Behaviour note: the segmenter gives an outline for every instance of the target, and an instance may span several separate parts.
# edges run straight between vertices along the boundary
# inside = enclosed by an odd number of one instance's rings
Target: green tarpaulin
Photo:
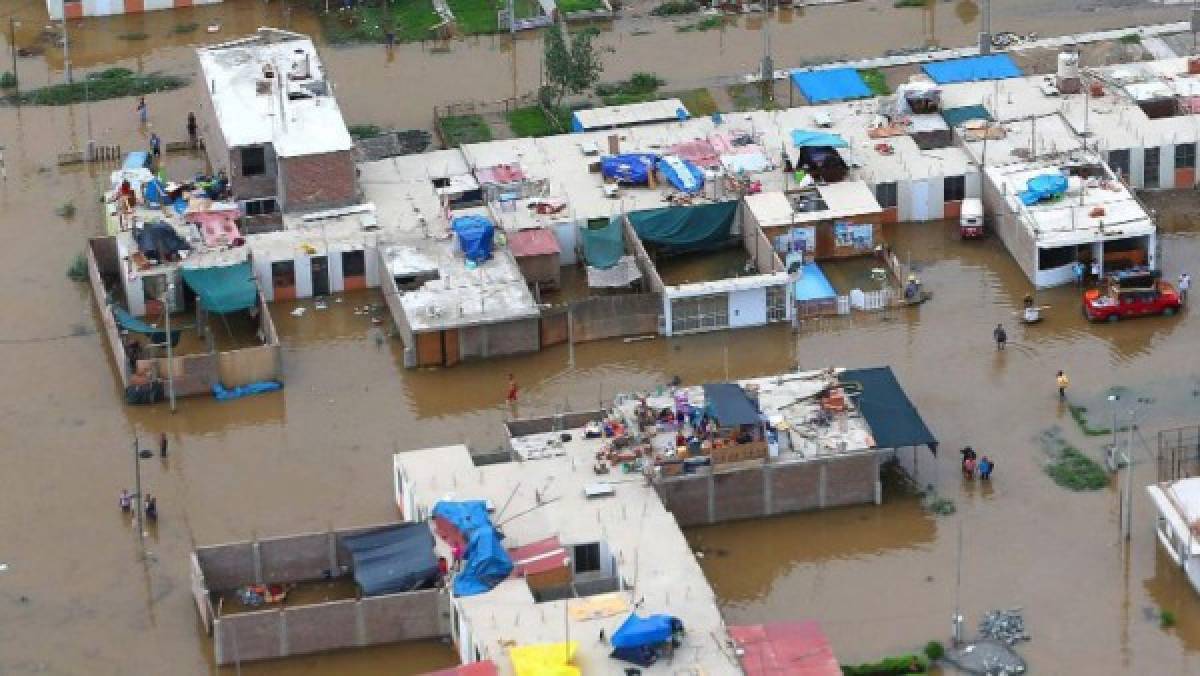
[[[200,303],[206,311],[222,314],[243,310],[253,307],[257,301],[257,291],[250,263],[244,262],[229,266],[197,269],[183,268],[182,273],[185,282],[197,295]]]
[[[153,344],[165,344],[167,336],[165,331],[134,316],[118,305],[112,304],[111,307],[115,321],[121,328],[129,331],[146,335]],[[171,330],[170,335],[172,348],[177,346],[180,339],[181,330]]]
[[[645,242],[676,251],[697,250],[718,247],[729,240],[731,228],[737,211],[737,201],[688,207],[671,207],[633,212],[628,215],[636,233]]]
[[[583,230],[583,248],[586,261],[589,266],[601,269],[608,269],[616,265],[624,253],[623,227],[619,216],[613,216],[603,227],[595,228],[590,227]]]

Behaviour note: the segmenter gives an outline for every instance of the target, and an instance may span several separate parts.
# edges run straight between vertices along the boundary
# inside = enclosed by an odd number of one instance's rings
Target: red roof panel
[[[512,254],[516,257],[557,254],[561,252],[556,236],[549,230],[540,228],[517,231],[508,236],[509,244]]]
[[[729,633],[743,653],[739,658],[742,666],[748,676],[773,676],[785,674],[796,676],[841,676],[842,672],[825,635],[815,620],[806,621],[729,627]]]

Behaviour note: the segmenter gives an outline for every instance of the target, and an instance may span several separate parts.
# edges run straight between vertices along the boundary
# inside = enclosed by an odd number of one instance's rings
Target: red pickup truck
[[[1088,320],[1114,322],[1121,319],[1153,315],[1171,316],[1181,309],[1182,303],[1176,290],[1170,283],[1159,280],[1157,274],[1134,274],[1120,273],[1110,277],[1107,287],[1087,290],[1083,298],[1083,313]]]

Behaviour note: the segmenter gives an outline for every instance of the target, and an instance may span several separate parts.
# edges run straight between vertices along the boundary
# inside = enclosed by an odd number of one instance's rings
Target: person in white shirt
[[[1190,289],[1190,277],[1188,273],[1184,272],[1180,274],[1178,285],[1178,289],[1181,302],[1186,303],[1189,287]]]

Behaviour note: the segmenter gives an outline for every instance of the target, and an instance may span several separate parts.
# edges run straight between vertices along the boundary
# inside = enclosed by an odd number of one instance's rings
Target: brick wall
[[[656,293],[624,294],[595,297],[571,303],[572,340],[577,343],[622,336],[656,334],[662,312],[662,296]]]
[[[816,509],[820,507],[820,465],[816,463],[788,463],[771,466],[769,470],[770,491],[772,499],[771,504],[772,513],[783,513]]]
[[[281,208],[285,211],[314,210],[350,205],[357,201],[358,193],[355,168],[352,149],[337,152],[296,157],[279,158]]]
[[[878,477],[876,458],[872,453],[841,458],[836,462],[827,463],[825,489],[825,507],[831,507],[874,502],[876,484]]]
[[[708,508],[709,504],[709,475],[687,475],[657,482],[655,486],[662,502],[673,515],[680,526],[685,527],[710,523]]]
[[[277,179],[278,170],[276,157],[270,143],[264,146],[265,154],[265,171],[262,175],[248,176],[243,175],[242,157],[241,148],[230,148],[226,156],[231,187],[235,199],[242,200],[266,197],[276,196],[278,192]],[[219,170],[223,165],[214,164],[214,171]],[[215,161],[220,161],[214,153],[213,157]]]
[[[766,511],[763,492],[763,470],[761,466],[742,468],[730,471],[721,471],[714,473],[713,479],[715,522],[761,517]]]

